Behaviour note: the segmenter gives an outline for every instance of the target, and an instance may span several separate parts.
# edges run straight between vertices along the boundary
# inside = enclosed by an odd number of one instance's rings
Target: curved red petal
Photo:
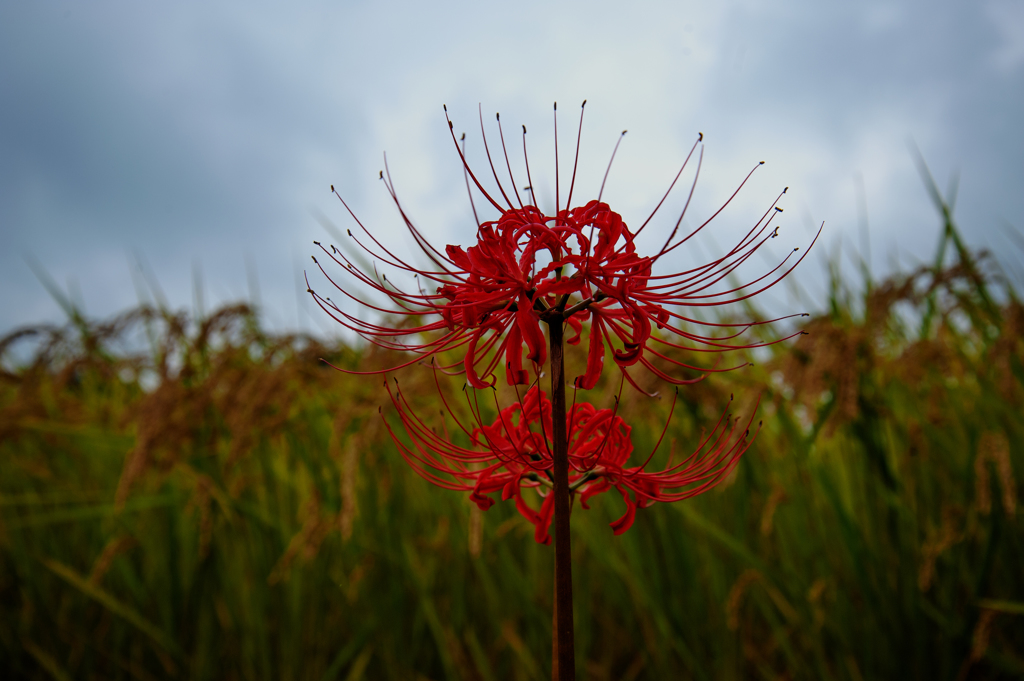
[[[636,504],[631,497],[627,493],[617,486],[617,488],[622,494],[624,500],[627,506],[626,512],[622,517],[610,524],[610,526],[613,530],[615,535],[620,535],[629,529],[634,522],[637,508]]]
[[[603,323],[595,313],[590,335],[588,356],[585,375],[576,377],[574,384],[577,388],[589,390],[595,386],[603,369],[605,350],[603,339]]]

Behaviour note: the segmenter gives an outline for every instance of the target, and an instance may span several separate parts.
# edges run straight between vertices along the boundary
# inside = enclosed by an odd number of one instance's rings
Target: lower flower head
[[[553,514],[552,405],[545,393],[533,386],[520,401],[500,411],[493,422],[466,429],[449,409],[448,413],[466,438],[467,446],[457,445],[446,431],[443,437],[415,415],[399,389],[388,384],[389,395],[411,444],[406,444],[385,420],[388,430],[404,458],[425,479],[444,488],[469,492],[471,500],[484,510],[493,506],[497,495],[503,500],[513,499],[520,514],[534,526],[536,542],[550,543],[549,529]],[[703,439],[688,457],[655,473],[646,470],[658,446],[642,461],[630,461],[633,450],[630,428],[614,409],[599,409],[588,403],[577,403],[565,415],[569,442],[569,486],[574,499],[577,494],[584,509],[593,496],[615,489],[626,503],[626,513],[610,525],[617,535],[632,527],[637,509],[656,503],[682,500],[710,489],[727,475],[750,445],[749,422],[742,429],[739,421],[724,413],[713,431]],[[470,405],[476,415],[479,406]]]

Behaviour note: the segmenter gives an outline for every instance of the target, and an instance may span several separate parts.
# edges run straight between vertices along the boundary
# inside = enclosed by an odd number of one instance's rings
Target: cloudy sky
[[[118,312],[153,294],[143,282],[147,273],[173,308],[192,308],[198,281],[206,309],[234,299],[257,299],[276,328],[328,329],[298,289],[316,239],[333,240],[324,224],[349,227],[348,217],[327,189],[333,183],[375,233],[400,245],[401,227],[378,176],[384,151],[403,203],[435,241],[466,243],[473,233],[472,216],[441,104],[447,104],[459,133],[466,130],[471,159],[483,162],[477,106],[481,104],[490,137],[499,110],[513,153],[513,171],[521,167],[520,123],[528,126],[531,169],[541,204],[553,202],[552,102],[559,101],[563,183],[583,98],[587,100],[576,197],[581,201],[594,197],[615,139],[627,128],[604,198],[633,225],[643,222],[700,131],[705,135],[704,165],[690,217],[709,216],[757,161],[766,162],[697,250],[679,257],[695,259],[723,244],[786,187],[783,249],[806,243],[824,221],[824,240],[796,275],[807,290],[820,286],[823,256],[869,251],[875,270],[932,257],[938,225],[908,148],[916,143],[941,186],[960,174],[956,215],[969,242],[998,251],[1009,266],[1024,259],[1006,231],[1024,229],[1024,2],[1017,0],[834,3],[794,2],[615,2],[432,2],[234,3],[91,2],[0,2],[0,333],[27,323],[62,320],[62,312],[32,269],[43,272],[93,317]]]

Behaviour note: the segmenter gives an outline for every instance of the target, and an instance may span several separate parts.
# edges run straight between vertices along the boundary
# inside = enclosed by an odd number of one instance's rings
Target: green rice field
[[[382,421],[393,412],[380,377],[356,377],[326,367],[388,366],[386,356],[309,337],[270,335],[253,309],[239,304],[202,317],[143,307],[106,321],[84,320],[71,308],[67,326],[33,328],[0,340],[0,676],[4,679],[529,680],[550,678],[553,547],[535,544],[531,527],[508,501],[481,513],[464,495],[435,488],[417,476],[401,458]],[[791,293],[817,313],[804,322],[809,335],[770,348],[749,368],[716,376],[682,391],[655,466],[690,448],[734,397],[735,414],[748,414],[759,397],[762,429],[732,476],[702,497],[640,510],[632,529],[616,538],[607,525],[623,513],[622,500],[607,494],[573,515],[576,642],[580,679],[726,679],[1024,679],[1024,407],[1024,303],[993,258],[965,249],[947,211],[934,262],[878,280],[848,256],[833,256],[829,290]],[[672,403],[626,390],[621,413],[632,426],[637,454],[652,450]],[[415,366],[397,374],[423,415],[439,410],[432,372]],[[608,375],[590,398],[607,407],[618,381]],[[1024,261],[1019,251],[999,258],[1003,266]],[[572,355],[569,377],[586,359]]]

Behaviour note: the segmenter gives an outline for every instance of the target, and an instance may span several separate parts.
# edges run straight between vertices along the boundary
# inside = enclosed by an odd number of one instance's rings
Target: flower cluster
[[[405,459],[418,474],[434,484],[447,489],[470,492],[470,499],[485,511],[496,502],[492,495],[500,492],[501,500],[513,499],[520,514],[535,527],[535,541],[546,544],[551,541],[549,529],[554,511],[552,441],[552,405],[546,394],[534,385],[521,400],[501,410],[494,422],[467,429],[449,408],[448,414],[466,438],[466,447],[455,444],[446,427],[442,436],[417,416],[396,386],[388,385],[388,392],[412,444],[406,444],[388,424],[388,431]],[[645,508],[656,502],[672,502],[702,493],[728,475],[753,440],[749,437],[750,421],[743,427],[739,421],[724,413],[710,434],[705,436],[689,456],[654,473],[646,470],[666,433],[645,459],[630,466],[632,452],[631,429],[613,409],[598,409],[588,403],[575,404],[565,416],[569,442],[569,490],[574,495],[578,494],[584,510],[592,496],[615,489],[626,503],[626,513],[610,525],[618,535],[632,527],[637,508]],[[524,491],[533,488],[540,497],[539,509],[530,505]],[[473,414],[479,419],[478,407]]]
[[[458,350],[463,360],[444,369],[465,373],[467,382],[476,389],[495,385],[498,367],[503,363],[508,384],[524,385],[530,382],[523,358],[536,368],[544,364],[547,354],[541,323],[561,319],[575,332],[566,342],[577,344],[588,321],[589,333],[586,371],[573,382],[577,388],[592,389],[601,376],[607,349],[626,380],[640,390],[628,369],[638,364],[670,384],[681,385],[699,380],[707,371],[724,371],[737,367],[699,366],[678,359],[678,351],[712,353],[751,348],[763,344],[744,335],[752,327],[780,320],[717,323],[699,319],[698,309],[737,303],[765,290],[786,276],[802,258],[790,263],[796,249],[773,268],[740,287],[725,284],[779,230],[772,222],[782,210],[777,204],[784,191],[737,244],[725,254],[701,266],[677,273],[656,273],[657,262],[678,249],[714,219],[736,194],[712,216],[687,235],[678,235],[686,207],[662,247],[652,255],[639,255],[635,241],[664,203],[702,140],[701,136],[652,214],[635,232],[600,198],[570,209],[572,189],[565,208],[548,215],[521,200],[517,191],[512,200],[494,174],[504,204],[493,198],[474,175],[456,141],[467,178],[501,215],[496,220],[479,223],[474,246],[435,248],[412,223],[397,198],[388,172],[380,173],[413,239],[434,267],[423,269],[398,256],[371,234],[345,204],[364,236],[348,235],[376,261],[369,271],[339,249],[317,245],[360,286],[346,288],[316,263],[342,294],[375,313],[399,314],[407,320],[393,326],[365,320],[310,290],[319,305],[338,322],[379,347],[412,352],[412,358],[399,366],[380,370],[376,374],[424,360],[448,350]],[[403,287],[377,270],[382,264],[415,278],[415,290]],[[365,300],[350,292],[354,287],[384,295],[391,305]],[[688,378],[677,376],[671,367],[692,372]]]
[[[726,413],[690,456],[655,473],[645,470],[654,453],[632,466],[630,429],[614,409],[600,409],[583,402],[565,410],[564,383],[551,386],[561,394],[558,410],[537,385],[550,351],[562,348],[562,328],[570,330],[564,342],[575,346],[587,338],[586,369],[572,381],[576,389],[591,390],[599,382],[608,350],[623,378],[643,393],[631,372],[636,365],[677,386],[701,380],[706,373],[737,367],[681,360],[685,351],[706,354],[753,348],[765,343],[749,337],[752,327],[777,321],[711,322],[701,318],[700,309],[742,302],[780,281],[806,256],[794,257],[797,248],[776,265],[741,286],[728,284],[763,245],[777,235],[780,194],[737,244],[715,260],[681,272],[665,273],[659,262],[682,247],[721,213],[756,170],[751,170],[721,208],[687,234],[680,231],[704,158],[701,135],[649,217],[634,231],[600,197],[572,208],[576,171],[563,207],[558,186],[556,125],[555,211],[549,215],[521,198],[505,151],[511,189],[507,192],[491,162],[497,193],[487,191],[467,162],[464,149],[452,134],[464,171],[475,217],[474,189],[498,214],[495,220],[479,221],[473,245],[435,248],[413,224],[398,198],[386,164],[380,175],[410,235],[431,266],[415,265],[370,233],[333,187],[358,228],[348,232],[357,247],[373,259],[372,265],[333,246],[319,246],[356,285],[347,285],[316,263],[328,280],[347,298],[369,310],[372,316],[398,315],[398,323],[367,320],[310,290],[317,303],[339,323],[379,347],[411,352],[411,358],[400,365],[361,373],[380,373],[427,361],[442,373],[464,373],[468,389],[495,388],[502,364],[508,386],[531,385],[526,394],[486,425],[478,405],[469,404],[475,425],[464,426],[445,402],[448,414],[463,434],[454,439],[431,428],[415,414],[396,385],[387,388],[409,441],[386,425],[403,456],[422,477],[444,488],[467,491],[482,510],[493,504],[495,495],[514,500],[520,513],[535,526],[537,541],[548,543],[557,486],[568,484],[569,503],[578,494],[584,507],[594,495],[615,489],[625,501],[627,513],[611,525],[617,534],[631,527],[636,511],[658,501],[675,501],[703,492],[725,477],[749,446],[749,428]],[[670,195],[698,148],[696,170],[685,206],[660,248],[648,256],[640,253],[636,242]],[[403,285],[380,271],[383,267],[412,278],[414,285]],[[558,468],[568,456],[568,481],[555,482]],[[565,437],[555,438],[555,419],[565,418]],[[529,487],[540,497],[539,509],[527,502]],[[543,324],[553,329],[546,339]]]

